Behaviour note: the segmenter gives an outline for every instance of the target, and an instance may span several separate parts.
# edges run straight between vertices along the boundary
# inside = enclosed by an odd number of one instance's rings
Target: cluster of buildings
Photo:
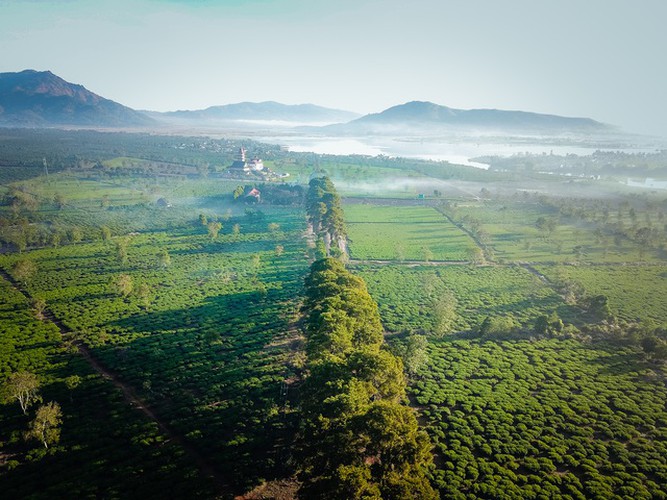
[[[263,163],[262,159],[256,156],[251,159],[247,159],[247,150],[241,146],[232,164],[226,169],[226,176],[234,178],[253,178],[264,181],[274,181],[289,177],[289,173],[279,173],[272,170]]]
[[[241,147],[231,166],[229,167],[230,171],[243,172],[247,173],[250,172],[260,172],[264,170],[264,165],[261,159],[257,157],[247,160],[246,155],[246,148]]]

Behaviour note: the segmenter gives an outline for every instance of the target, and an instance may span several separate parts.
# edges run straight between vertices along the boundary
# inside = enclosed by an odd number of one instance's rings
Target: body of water
[[[337,155],[357,155],[401,157],[438,161],[445,161],[456,164],[486,169],[488,165],[472,160],[481,156],[509,156],[527,154],[549,154],[560,155],[575,154],[579,156],[589,155],[599,150],[607,151],[652,152],[656,150],[656,146],[638,145],[634,147],[606,147],[598,145],[576,144],[571,145],[542,143],[538,142],[532,143],[521,141],[514,142],[497,140],[476,141],[475,138],[458,138],[452,141],[433,138],[426,139],[385,137],[379,136],[358,137],[290,136],[276,136],[270,137],[260,137],[255,139],[265,142],[287,146],[290,151]]]

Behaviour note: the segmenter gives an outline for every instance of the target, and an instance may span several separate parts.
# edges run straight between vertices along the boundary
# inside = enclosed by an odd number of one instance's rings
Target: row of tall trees
[[[315,234],[323,240],[325,249],[327,253],[335,256],[339,253],[345,251],[346,231],[343,212],[339,196],[331,180],[327,177],[317,177],[310,180],[306,202],[307,218]]]
[[[401,360],[383,348],[383,332],[376,303],[372,299],[363,280],[347,271],[341,261],[331,258],[315,261],[306,282],[305,309],[307,313],[306,335],[307,369],[309,374],[304,384],[302,400],[303,420],[301,436],[302,494],[306,498],[349,499],[434,499],[438,497],[425,474],[432,462],[431,445],[425,432],[420,430],[413,410],[406,405],[406,381]]]

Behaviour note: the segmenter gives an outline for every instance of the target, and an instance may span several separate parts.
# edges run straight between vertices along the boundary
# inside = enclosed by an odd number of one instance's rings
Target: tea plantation
[[[249,141],[84,132],[4,131],[0,148],[4,163],[0,170],[0,490],[9,498],[455,498],[614,499],[667,498],[667,285],[665,199],[656,193],[641,193],[586,181],[467,168],[446,163],[378,157],[301,154]],[[269,179],[226,170],[241,144],[266,160],[265,164],[283,176]]]

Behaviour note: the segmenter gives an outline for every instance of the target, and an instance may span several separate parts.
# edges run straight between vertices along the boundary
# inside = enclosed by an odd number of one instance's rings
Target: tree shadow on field
[[[596,346],[597,349],[611,354],[610,355],[597,357],[592,362],[600,366],[600,373],[607,375],[621,375],[636,374],[638,378],[644,379],[646,375],[646,371],[653,368],[640,351],[629,352],[626,350],[619,352],[619,347],[608,344]]]
[[[290,321],[296,310],[297,291],[291,285],[284,288],[261,288],[257,290],[213,297],[194,307],[148,313],[114,322],[109,325],[143,336],[121,346],[107,346],[94,350],[96,354],[134,388],[175,431],[183,436],[214,465],[237,493],[242,493],[266,479],[288,477],[292,472],[288,466],[289,448],[293,441],[297,424],[294,413],[290,411],[284,381],[293,374],[286,364],[290,342],[281,343],[289,335]]]
[[[7,498],[158,498],[211,497],[214,493],[213,484],[196,470],[174,443],[156,441],[157,427],[127,405],[119,391],[99,377],[90,377],[90,367],[79,357],[75,357],[73,369],[82,377],[81,384],[71,392],[59,384],[47,389],[45,396],[56,399],[61,405],[64,416],[60,443],[38,460],[22,460],[22,464],[7,474],[0,474],[0,489],[8,494]],[[42,448],[36,441],[22,444],[22,452]]]

